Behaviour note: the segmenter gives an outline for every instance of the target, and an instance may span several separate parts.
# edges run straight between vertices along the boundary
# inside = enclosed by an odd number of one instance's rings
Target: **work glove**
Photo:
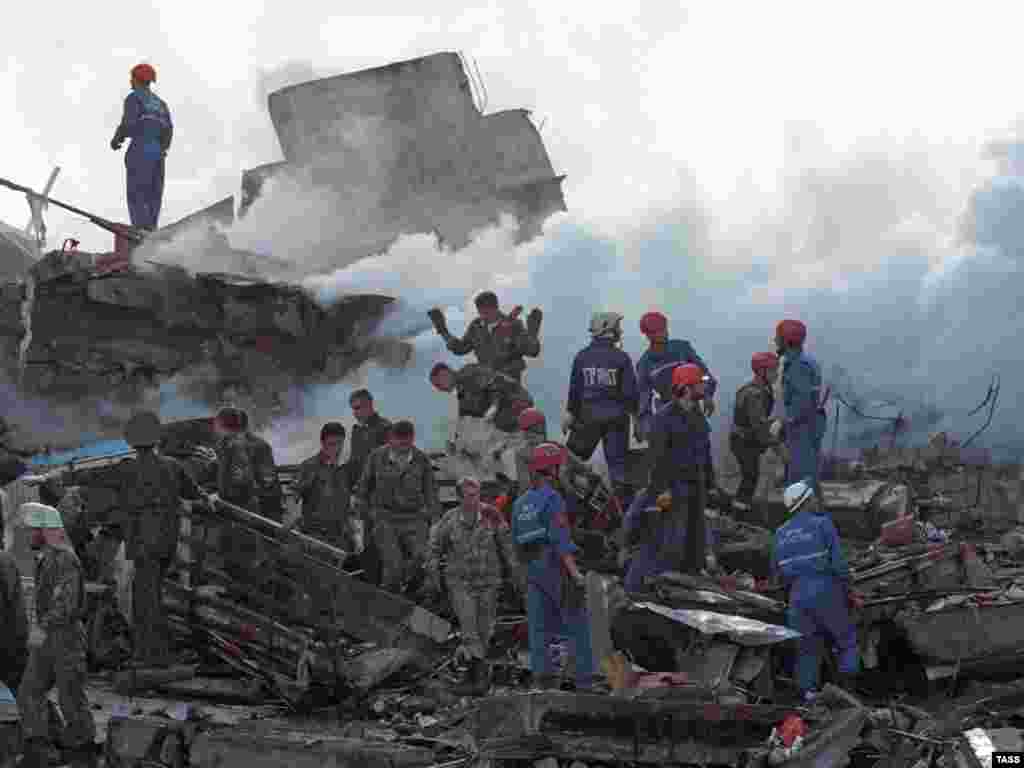
[[[509,319],[514,321],[519,318],[524,308],[522,305],[516,305],[509,314]]]
[[[46,631],[38,627],[33,627],[30,633],[28,644],[30,648],[39,648],[44,644],[47,636]]]
[[[778,419],[774,419],[771,423],[769,430],[770,437],[774,440],[778,440],[782,429],[782,421]]]
[[[528,314],[526,324],[529,335],[535,338],[538,336],[543,317],[543,312],[539,308],[535,308]]]
[[[671,491],[665,491],[658,496],[656,500],[655,505],[659,511],[664,512],[671,511],[673,499]]]
[[[117,139],[112,139],[110,143],[111,149],[115,151],[119,150],[121,146],[121,142],[116,140]]]
[[[483,420],[492,423],[498,411],[498,407],[496,403],[490,407],[483,416]]]
[[[703,403],[703,408],[705,417],[710,418],[714,413],[716,408],[713,399],[706,399],[702,401]]]
[[[204,500],[211,509],[215,508],[216,504],[221,501],[219,494],[215,493],[210,493],[205,496]]]
[[[571,430],[572,426],[575,421],[573,414],[569,412],[565,412],[561,421],[561,428],[563,435],[567,434]]]
[[[574,585],[579,588],[585,588],[586,580],[585,575],[581,569],[577,569],[573,575],[572,573],[570,577]]]

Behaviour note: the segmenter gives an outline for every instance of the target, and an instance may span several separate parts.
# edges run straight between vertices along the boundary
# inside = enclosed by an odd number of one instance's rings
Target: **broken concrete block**
[[[365,691],[372,689],[403,669],[411,665],[424,665],[422,660],[414,651],[386,648],[365,653],[344,664],[342,668],[342,676],[352,687]]]
[[[179,766],[188,764],[188,753],[198,727],[192,722],[166,718],[139,716],[126,717],[114,717],[109,720],[104,748],[105,765],[109,768],[124,768],[145,764]]]

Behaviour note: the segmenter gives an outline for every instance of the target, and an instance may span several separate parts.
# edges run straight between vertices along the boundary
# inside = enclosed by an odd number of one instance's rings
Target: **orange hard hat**
[[[753,354],[751,360],[751,367],[754,374],[761,370],[770,369],[778,366],[779,360],[777,354],[770,352],[759,352]]]
[[[703,370],[697,365],[692,363],[688,363],[676,367],[672,372],[672,388],[676,389],[683,386],[694,386],[702,381],[704,374]]]
[[[640,330],[645,336],[650,336],[667,331],[668,323],[666,316],[659,312],[653,311],[643,315],[640,320]]]
[[[131,73],[131,77],[136,80],[145,83],[156,82],[156,73],[154,68],[148,63],[141,63],[132,68]]]
[[[776,333],[777,337],[787,344],[802,344],[806,337],[807,329],[804,323],[798,320],[788,319],[780,321],[776,328]]]
[[[565,463],[567,456],[567,452],[565,448],[555,443],[548,442],[540,444],[533,450],[528,468],[532,472],[539,472],[560,466]]]

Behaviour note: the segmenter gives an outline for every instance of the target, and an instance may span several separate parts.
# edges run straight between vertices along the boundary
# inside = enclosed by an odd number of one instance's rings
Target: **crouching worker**
[[[856,627],[851,619],[849,607],[856,595],[849,591],[849,571],[836,530],[830,517],[817,506],[813,482],[809,479],[789,486],[783,495],[789,518],[776,532],[772,564],[773,571],[787,589],[789,598],[788,625],[800,634],[796,669],[798,686],[804,699],[810,701],[816,698],[823,640],[828,640],[839,649],[839,686],[850,689],[860,666]]]
[[[96,766],[95,726],[84,690],[87,676],[85,630],[82,622],[85,606],[85,582],[81,564],[66,536],[59,512],[53,507],[36,503],[21,505],[26,523],[32,530],[32,549],[41,551],[35,573],[35,597],[36,625],[31,631],[29,641],[29,659],[17,696],[26,741],[22,768],[43,768],[47,767],[50,742],[47,694],[53,687],[57,688],[59,705],[66,724],[65,737],[71,757],[70,768],[83,768]]]
[[[471,661],[467,685],[469,694],[484,695],[490,688],[490,675],[486,660],[496,617],[498,595],[505,576],[515,576],[516,561],[509,527],[499,516],[495,508],[481,502],[481,483],[476,477],[468,476],[461,479],[462,505],[447,512],[431,530],[426,567],[426,591],[436,596],[441,590],[441,561],[445,562],[444,575],[452,606],[458,618],[463,644],[460,652]]]
[[[571,541],[569,524],[564,501],[552,485],[566,459],[565,448],[547,442],[536,448],[528,468],[531,475],[531,488],[515,501],[512,514],[512,535],[520,562],[527,564],[527,598],[530,665],[535,687],[556,688],[548,650],[553,636],[564,633],[571,637],[575,654],[576,686],[578,690],[591,689],[594,683],[594,663],[589,620],[585,603],[584,577],[574,560],[578,547]]]

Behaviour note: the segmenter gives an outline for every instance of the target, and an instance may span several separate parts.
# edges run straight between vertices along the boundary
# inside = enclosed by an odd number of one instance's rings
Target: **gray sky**
[[[40,187],[54,164],[63,168],[53,195],[112,219],[125,221],[123,154],[108,149],[133,65],[145,59],[158,69],[157,91],[173,109],[177,137],[168,160],[163,222],[169,222],[237,191],[242,170],[282,157],[266,112],[266,93],[283,85],[447,50],[459,50],[477,62],[487,90],[487,109],[532,108],[556,170],[567,175],[565,191],[570,213],[542,240],[514,250],[501,231],[489,232],[459,258],[460,269],[442,271],[429,239],[405,239],[385,258],[330,278],[340,286],[393,289],[420,309],[435,302],[464,307],[472,293],[496,282],[504,302],[547,307],[545,359],[534,364],[528,382],[556,424],[572,354],[586,342],[586,319],[595,308],[617,309],[627,314],[627,350],[639,357],[638,315],[656,304],[672,316],[676,334],[691,338],[723,380],[723,409],[745,376],[750,353],[766,346],[774,324],[784,313],[805,317],[824,369],[840,364],[857,374],[862,386],[926,397],[954,408],[978,402],[992,370],[1014,364],[1013,340],[1022,323],[1005,319],[1017,309],[1016,261],[957,242],[958,228],[972,191],[995,172],[983,151],[985,143],[1011,136],[1018,116],[1019,31],[1024,12],[1007,3],[971,3],[969,12],[923,3],[702,3],[648,2],[605,9],[595,3],[376,3],[361,17],[334,12],[337,3],[159,3],[106,2],[102,17],[90,6],[20,5],[17,35],[7,32],[0,86],[5,111],[2,177]],[[68,215],[49,211],[50,246],[73,234],[91,251],[109,248],[109,235]],[[24,199],[0,189],[0,220],[21,228],[29,213]],[[423,405],[410,415],[436,422],[442,409],[424,379]],[[347,414],[345,388],[322,395],[323,414]],[[1004,434],[1022,385],[1003,383]],[[420,369],[444,355],[428,338],[418,344]],[[375,372],[374,385],[407,387],[408,377]],[[719,433],[727,431],[726,415],[716,417]]]

